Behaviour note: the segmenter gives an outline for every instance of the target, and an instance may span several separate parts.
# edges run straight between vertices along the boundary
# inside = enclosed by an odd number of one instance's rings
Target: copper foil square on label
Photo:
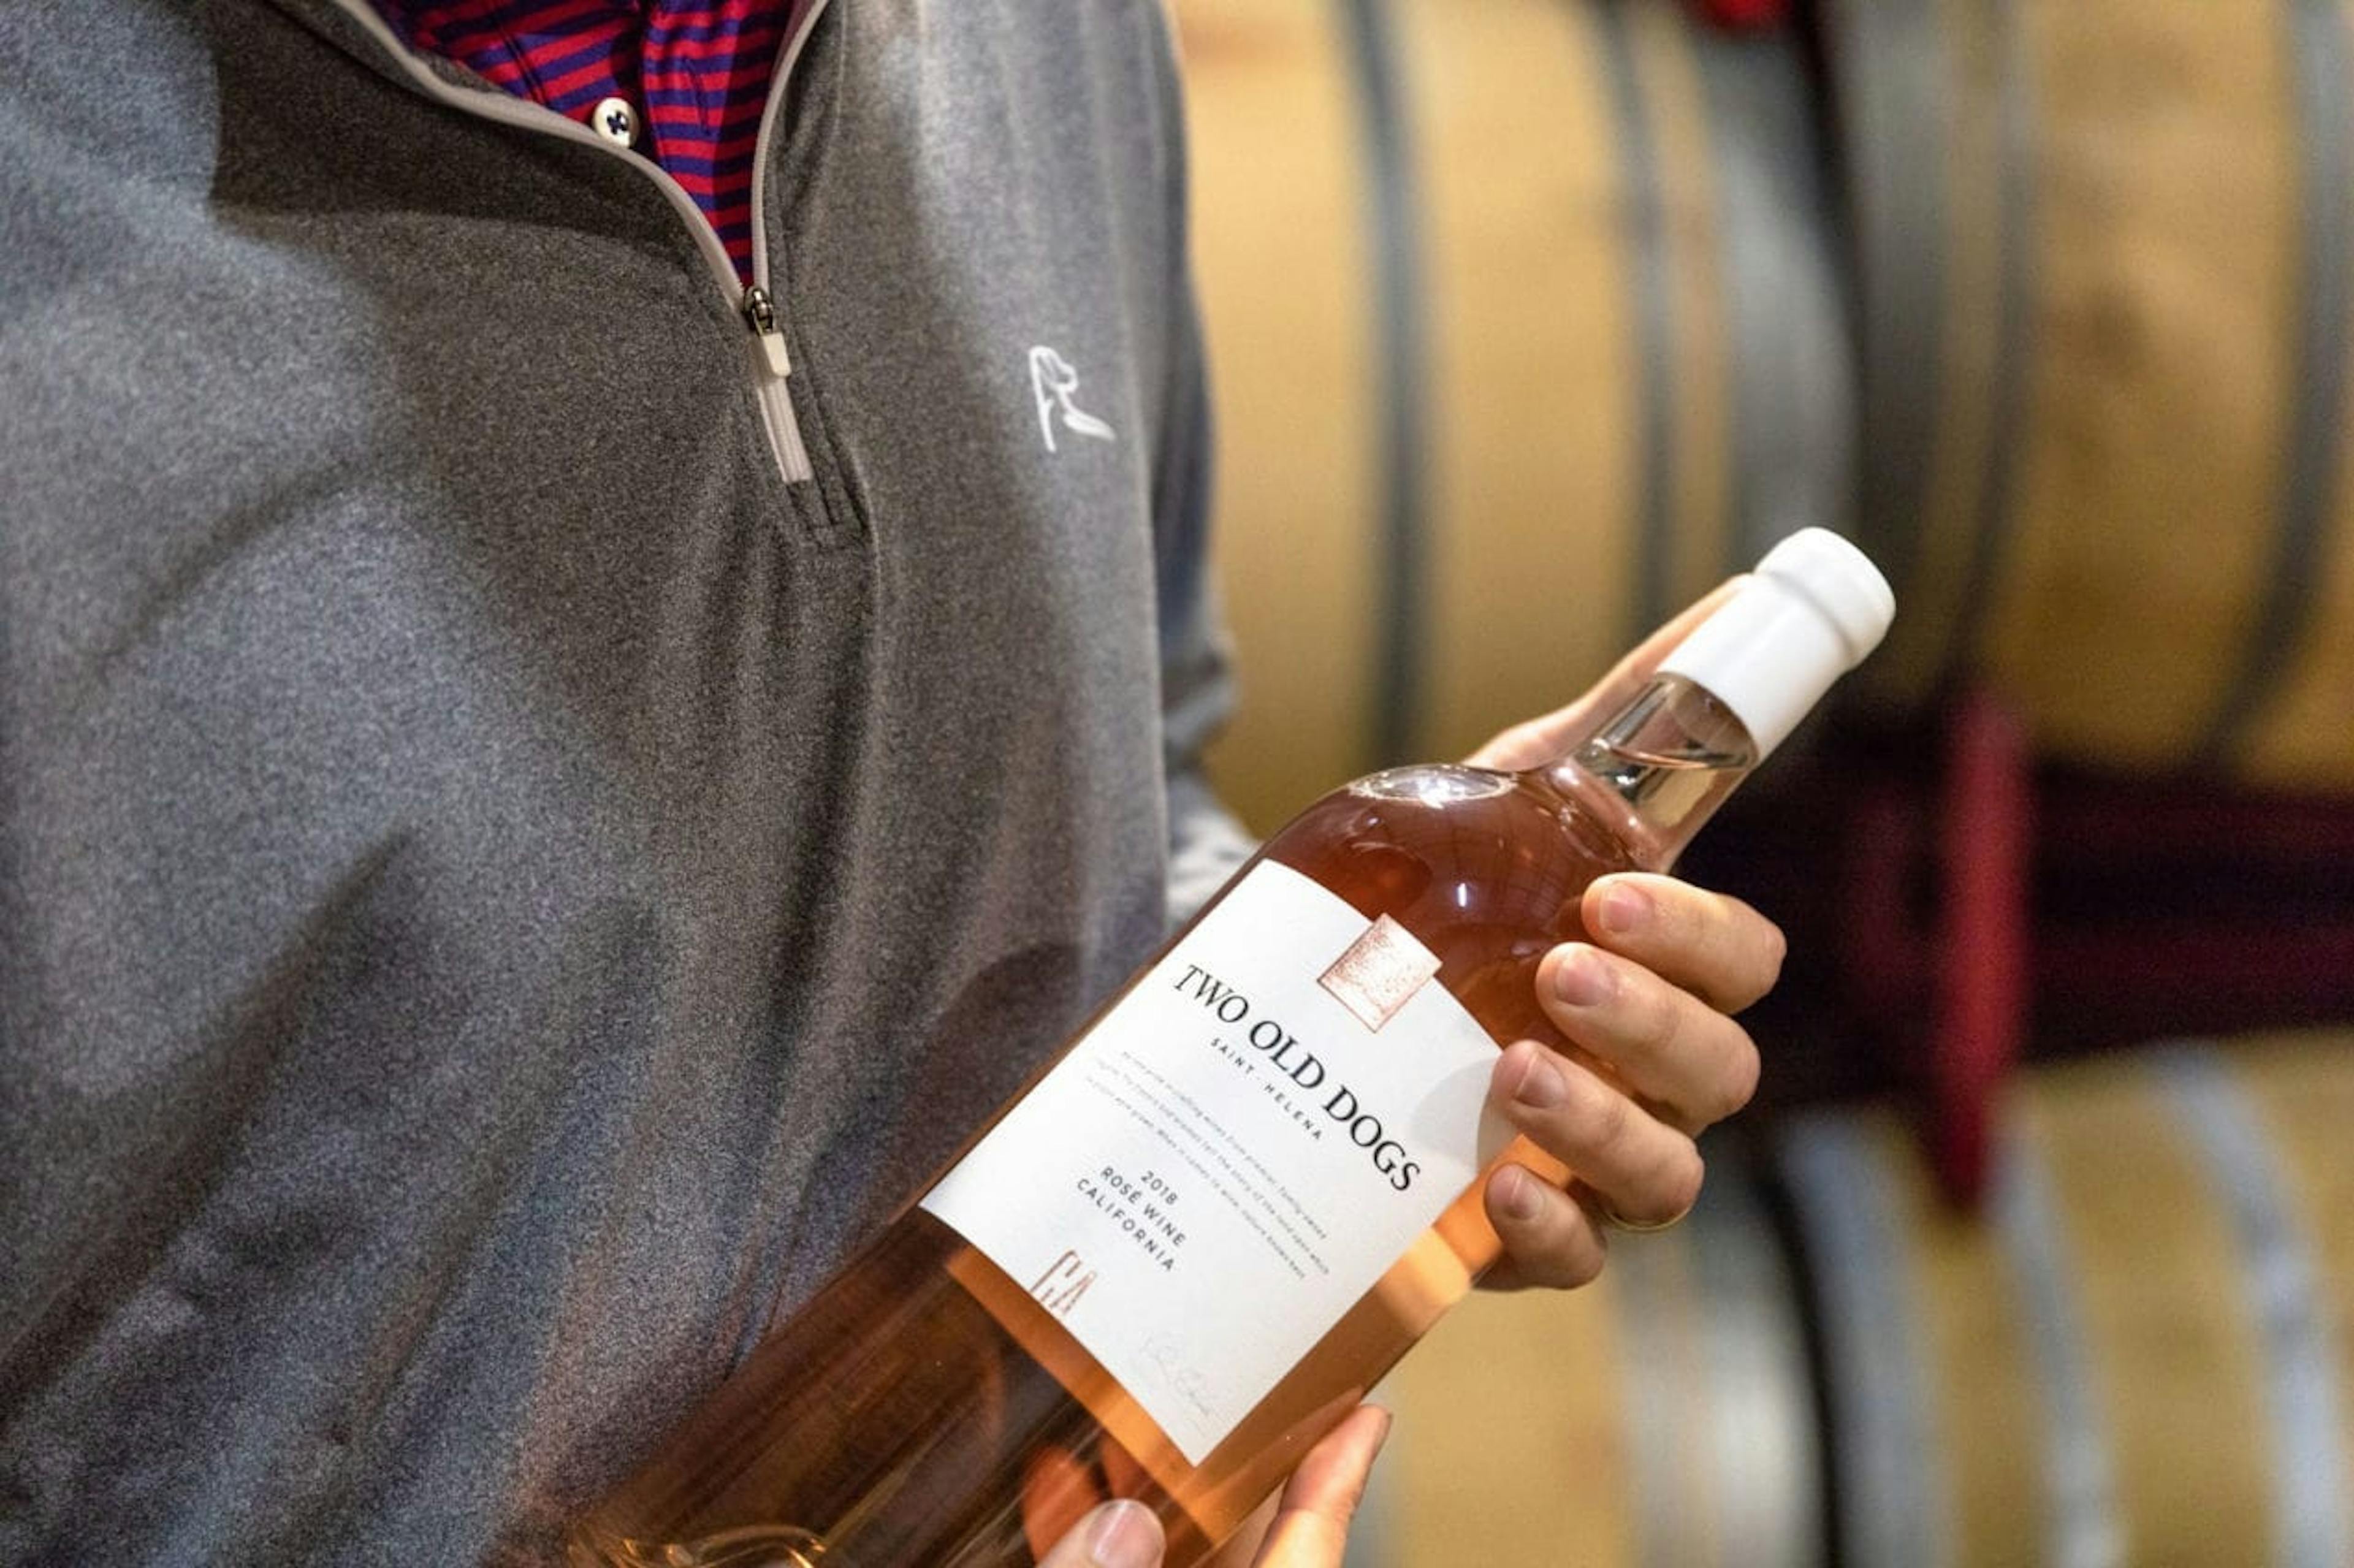
[[[1391,917],[1384,914],[1373,922],[1319,978],[1319,984],[1371,1030],[1379,1032],[1439,969],[1440,959]]]

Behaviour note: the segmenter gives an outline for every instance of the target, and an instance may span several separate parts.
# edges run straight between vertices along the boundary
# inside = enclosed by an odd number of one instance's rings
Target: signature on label
[[[1187,1361],[1182,1346],[1173,1333],[1164,1330],[1146,1339],[1138,1349],[1149,1364],[1159,1373],[1165,1386],[1181,1396],[1205,1423],[1214,1423],[1214,1391],[1208,1379]]]

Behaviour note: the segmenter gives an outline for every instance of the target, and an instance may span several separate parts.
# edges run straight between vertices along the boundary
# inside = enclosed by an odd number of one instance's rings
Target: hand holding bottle
[[[1780,928],[1741,900],[1663,875],[1628,872],[1598,879],[1583,895],[1580,916],[1593,941],[1563,943],[1545,956],[1536,973],[1539,1006],[1584,1059],[1524,1040],[1501,1054],[1491,1079],[1490,1101],[1529,1139],[1579,1176],[1567,1192],[1511,1163],[1490,1177],[1485,1211],[1505,1245],[1505,1256],[1481,1281],[1485,1288],[1577,1287],[1600,1273],[1611,1221],[1640,1229],[1672,1223],[1696,1201],[1703,1171],[1694,1137],[1747,1103],[1759,1076],[1759,1054],[1734,1016],[1764,997],[1776,979],[1786,946]],[[1662,659],[1735,591],[1736,577],[1662,626],[1576,702],[1500,733],[1468,759],[1472,765],[1510,770],[1536,766],[1563,750],[1648,682]]]

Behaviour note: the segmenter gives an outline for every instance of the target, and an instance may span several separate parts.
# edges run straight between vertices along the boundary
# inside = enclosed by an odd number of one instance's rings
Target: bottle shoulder
[[[1265,853],[1317,880],[1371,916],[1386,913],[1419,934],[1467,924],[1510,927],[1558,939],[1577,934],[1575,909],[1587,882],[1611,872],[1638,868],[1636,859],[1600,812],[1552,771],[1507,772],[1449,763],[1393,768],[1368,776],[1320,798],[1267,842]]]

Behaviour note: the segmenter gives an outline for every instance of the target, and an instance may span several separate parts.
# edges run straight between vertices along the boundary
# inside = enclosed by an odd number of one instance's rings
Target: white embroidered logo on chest
[[[1080,378],[1075,367],[1054,348],[1041,344],[1029,349],[1028,361],[1042,437],[1048,451],[1057,451],[1056,427],[1082,436],[1109,441],[1115,439],[1115,430],[1106,420],[1079,408],[1074,400]]]

